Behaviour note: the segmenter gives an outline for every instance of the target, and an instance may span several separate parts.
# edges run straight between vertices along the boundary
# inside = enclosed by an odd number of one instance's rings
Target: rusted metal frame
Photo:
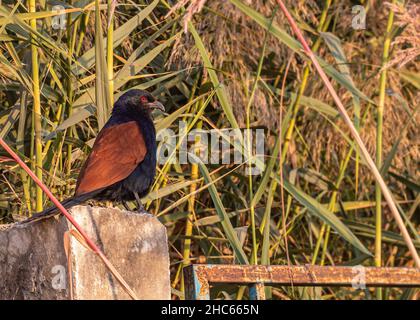
[[[185,295],[185,299],[190,300],[210,300],[210,290],[209,283],[204,274],[203,274],[197,270],[197,265],[191,265],[184,268],[183,267],[184,279]]]
[[[415,268],[406,268],[366,267],[358,266],[354,267],[334,266],[314,266],[310,265],[298,266],[261,266],[249,265],[245,266],[241,265],[192,265],[184,269],[186,273],[185,279],[190,288],[187,293],[187,299],[209,299],[209,283],[225,283],[252,284],[250,288],[250,298],[259,299],[263,298],[263,284],[272,284],[302,286],[351,286],[358,282],[362,281],[367,287],[420,287],[420,270]]]

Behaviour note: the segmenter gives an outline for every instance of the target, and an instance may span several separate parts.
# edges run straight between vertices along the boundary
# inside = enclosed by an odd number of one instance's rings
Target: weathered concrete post
[[[24,224],[16,224],[0,232],[0,299],[70,299],[70,292],[73,291],[73,299],[130,299],[124,290],[107,270],[99,258],[71,235],[69,243],[69,265],[65,252],[64,237],[72,227],[62,215],[56,217]],[[78,206],[69,211],[93,241],[97,243],[140,299],[170,299],[169,257],[165,227],[153,216],[114,209],[84,206]]]

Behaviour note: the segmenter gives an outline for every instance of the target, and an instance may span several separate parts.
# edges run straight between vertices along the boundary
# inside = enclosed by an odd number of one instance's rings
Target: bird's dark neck
[[[123,108],[116,109],[115,106],[111,116],[106,126],[111,126],[132,121],[136,121],[140,128],[145,139],[146,145],[149,150],[156,149],[156,133],[155,129],[154,124],[149,111],[142,110],[131,108]]]
[[[139,116],[151,119],[151,114],[150,109],[143,108],[139,108],[139,106],[138,105],[134,105],[127,103],[121,102],[117,102],[114,107],[112,111],[112,116],[118,116],[139,117]]]

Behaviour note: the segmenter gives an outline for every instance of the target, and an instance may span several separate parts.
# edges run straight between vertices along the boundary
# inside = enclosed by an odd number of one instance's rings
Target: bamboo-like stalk
[[[73,97],[72,74],[71,70],[73,50],[75,38],[73,36],[76,32],[77,28],[74,26],[72,29],[72,16],[70,12],[67,16],[67,44],[69,52],[67,62],[65,68],[67,71],[66,85],[67,95],[67,101],[66,106],[68,117],[72,116],[73,110]],[[67,143],[66,166],[66,172],[68,176],[70,176],[71,170],[72,157],[72,153],[73,147],[71,143]],[[69,128],[66,132],[69,138],[73,138],[72,128]],[[66,193],[70,193],[70,187],[66,185]],[[72,4],[72,0],[68,3]]]
[[[108,0],[108,20],[107,43],[107,67],[109,86],[110,103],[113,104],[114,100],[114,82],[113,77],[114,79],[113,68],[113,44],[114,22],[114,14],[113,5],[115,0]]]
[[[188,200],[188,214],[185,227],[185,235],[186,237],[184,241],[183,256],[183,268],[187,266],[191,263],[190,257],[191,251],[191,239],[193,228],[193,223],[195,208],[195,196],[196,196],[195,192],[197,189],[197,183],[193,183],[190,187],[190,192],[192,195]],[[198,172],[199,168],[197,163],[193,163],[191,166],[191,179],[195,181],[198,177]],[[185,288],[184,283],[183,272],[181,275],[182,279],[181,286],[181,291],[185,293]],[[197,128],[199,131],[202,127],[202,121],[197,122]],[[195,143],[197,146],[200,142],[200,138],[198,135],[195,139]],[[195,148],[195,154],[199,154],[199,148]]]
[[[377,108],[377,123],[376,146],[376,165],[378,169],[382,166],[383,140],[383,117],[386,92],[387,69],[384,68],[389,59],[389,55],[391,40],[391,33],[393,24],[394,14],[393,10],[390,8],[387,25],[384,44],[382,60],[382,68],[379,83],[379,100]],[[375,212],[375,223],[376,227],[375,232],[375,266],[380,267],[382,264],[382,208],[381,204],[382,198],[380,182],[376,182],[375,189],[375,199],[376,203]],[[377,298],[382,300],[382,291],[379,287],[377,291]],[[393,4],[397,1],[393,0]]]
[[[379,100],[377,108],[377,125],[376,148],[376,164],[378,168],[382,166],[383,126],[383,115],[385,102],[386,92],[387,69],[385,68],[381,71],[379,83]],[[376,230],[375,253],[375,266],[381,266],[381,245],[382,223],[382,219],[381,204],[382,198],[380,185],[376,183],[375,193],[376,209]],[[391,34],[393,22],[394,12],[390,9],[387,26],[384,44],[382,62],[382,66],[383,68],[389,59],[389,55],[391,39]],[[395,4],[395,1],[391,2]]]
[[[41,109],[40,94],[39,71],[39,65],[38,48],[36,44],[36,36],[31,32],[31,56],[32,64],[33,98],[33,119],[34,137],[35,159],[35,172],[38,179],[42,180],[42,145],[41,132],[42,128],[41,121]],[[42,211],[43,207],[43,196],[42,189],[38,186],[36,186],[36,204],[35,208],[37,212]],[[36,13],[36,0],[28,0],[29,13]],[[33,30],[36,30],[36,19],[30,19],[30,25]]]
[[[76,56],[78,55],[82,47],[83,41],[86,34],[86,29],[90,16],[91,11],[89,11],[84,13],[83,14],[82,21],[80,25],[80,32],[78,41],[75,52]]]
[[[193,228],[193,221],[195,214],[195,204],[197,185],[198,184],[194,183],[190,186],[190,194],[193,194],[188,200],[188,214],[185,225],[185,238],[183,248],[183,260],[178,271],[174,283],[175,285],[180,276],[181,280],[180,287],[180,291],[184,293],[185,298],[185,290],[183,272],[183,268],[187,266],[191,263],[190,257],[191,253],[191,239]],[[194,98],[197,88],[199,82],[201,77],[200,73],[198,73],[194,82],[189,100],[190,103]],[[199,169],[197,163],[191,163],[191,179],[195,181],[198,177]],[[193,105],[189,106],[189,111],[192,112],[198,111],[201,107],[204,99],[200,99]],[[197,122],[197,129],[201,129],[203,124],[201,120]],[[198,144],[200,141],[199,137],[196,137],[195,144]],[[196,155],[199,153],[199,149],[197,147],[194,151]],[[188,120],[184,115],[183,121]]]
[[[282,158],[283,152],[282,147],[283,141],[282,143],[283,131],[283,119],[284,97],[286,82],[287,78],[292,61],[293,54],[288,60],[283,78],[281,89],[281,93],[279,109],[279,125],[278,136],[279,140],[278,144],[279,148],[279,173],[281,186],[280,191],[281,210],[282,216],[281,220],[284,237],[284,243],[288,265],[290,265],[290,259],[288,250],[288,246],[286,224],[286,215],[284,203],[284,189],[283,184],[284,186],[283,167],[284,159]],[[274,178],[272,188],[276,189],[277,182]]]
[[[255,222],[255,206],[253,202],[254,193],[253,192],[253,177],[251,173],[252,167],[252,161],[251,163],[252,155],[251,124],[251,107],[253,103],[256,90],[258,85],[259,79],[263,64],[265,52],[268,36],[268,31],[265,36],[257,70],[256,77],[251,90],[251,94],[246,108],[246,129],[247,134],[246,139],[246,143],[245,145],[247,149],[246,152],[248,163],[249,200],[250,204],[251,231],[252,235],[252,250],[251,263],[258,264],[257,247],[256,225]]]
[[[20,101],[20,113],[18,129],[17,138],[16,151],[22,154],[25,154],[24,149],[24,135],[25,125],[27,113],[26,105],[27,99],[27,93],[23,91]],[[26,172],[21,168],[20,173],[22,183],[24,198],[25,203],[28,211],[28,215],[31,215],[32,209],[31,199],[30,192],[30,181]]]
[[[311,60],[320,76],[334,100],[344,121],[347,125],[361,152],[367,164],[381,188],[383,194],[395,219],[410,252],[417,267],[420,268],[420,258],[402,219],[395,204],[390,191],[388,188],[379,171],[366,148],[357,130],[353,124],[346,110],[333,86],[325,72],[323,70],[314,54],[307,43],[302,33],[293,18],[284,4],[282,0],[277,0],[278,4],[285,15],[294,33],[295,33],[305,52]]]

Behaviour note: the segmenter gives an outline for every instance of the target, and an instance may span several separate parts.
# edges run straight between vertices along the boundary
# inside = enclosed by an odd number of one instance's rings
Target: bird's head
[[[145,111],[150,114],[155,108],[163,112],[165,112],[164,106],[148,92],[144,90],[132,89],[123,94],[118,100],[114,107],[118,108],[129,108],[132,110]]]

